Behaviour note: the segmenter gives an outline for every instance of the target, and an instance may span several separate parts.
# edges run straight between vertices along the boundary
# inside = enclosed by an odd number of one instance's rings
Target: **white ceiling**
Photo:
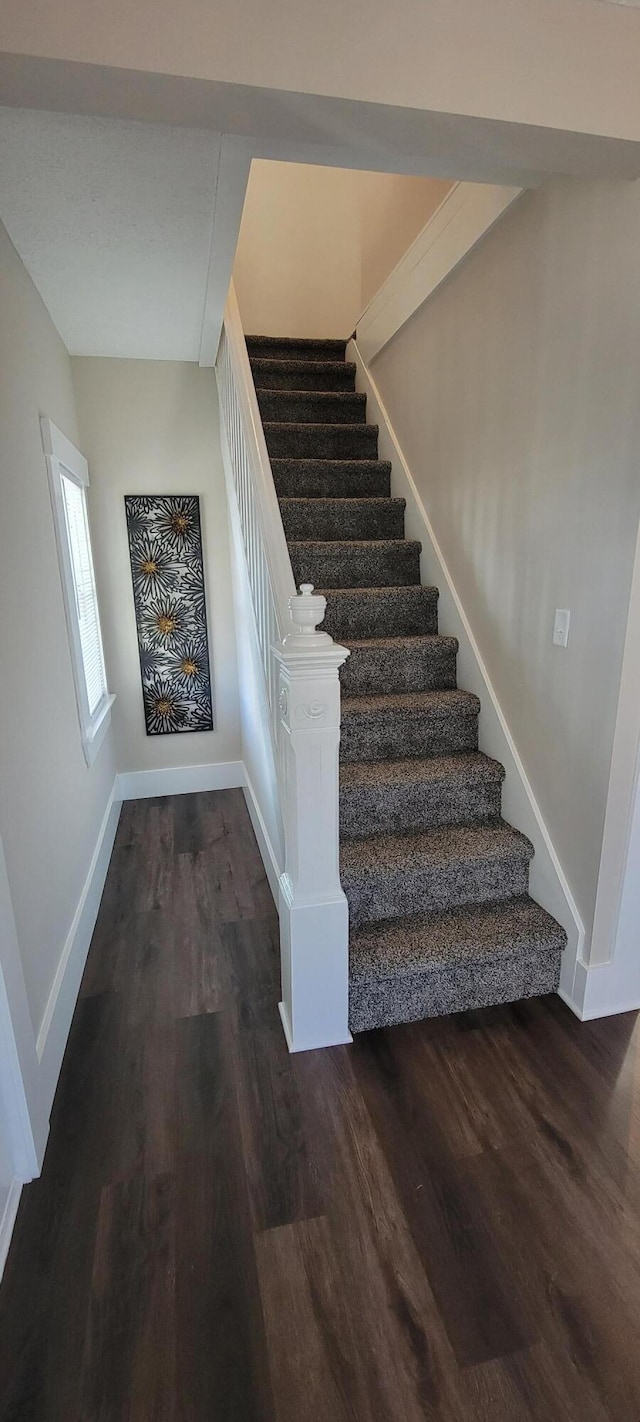
[[[95,66],[71,65],[55,76],[55,112],[37,108],[0,107],[0,216],[71,354],[214,362],[251,162],[254,157],[521,186],[537,185],[547,173],[635,178],[640,171],[640,143],[400,109],[223,84],[202,90],[189,81],[163,76],[160,96],[148,94],[139,74],[133,83],[118,70],[115,94],[103,74],[97,98],[110,111],[137,117],[99,116],[82,110],[96,106]],[[40,67],[34,76],[21,58],[17,73],[31,85],[31,103],[53,102]],[[59,111],[68,104],[77,108],[74,115]]]
[[[0,216],[71,354],[198,361],[205,303],[220,143],[217,133],[187,128],[0,107]]]

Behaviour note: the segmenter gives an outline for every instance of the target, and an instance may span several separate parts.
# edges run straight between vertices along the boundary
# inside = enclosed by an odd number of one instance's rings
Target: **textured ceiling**
[[[219,143],[216,133],[160,125],[0,108],[0,216],[71,354],[157,359],[198,360],[210,250]]]

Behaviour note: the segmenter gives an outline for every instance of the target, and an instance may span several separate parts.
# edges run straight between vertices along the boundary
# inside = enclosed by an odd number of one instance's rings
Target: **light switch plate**
[[[555,614],[553,632],[553,643],[554,645],[566,648],[568,644],[570,619],[570,610],[564,609],[556,609]]]

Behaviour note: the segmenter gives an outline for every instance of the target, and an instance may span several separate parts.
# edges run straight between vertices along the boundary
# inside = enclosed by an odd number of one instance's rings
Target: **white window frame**
[[[89,486],[89,473],[87,461],[62,432],[46,417],[42,416],[40,421],[50,489],[66,619],[68,631],[76,699],[83,751],[88,766],[92,765],[109,727],[115,695],[108,693],[105,673],[105,693],[94,712],[90,714],[77,610],[76,591],[71,558],[62,484],[63,475],[81,488],[85,505],[94,591],[95,581],[91,536],[86,504],[86,491]],[[96,595],[96,612],[103,664],[104,654],[98,604]]]

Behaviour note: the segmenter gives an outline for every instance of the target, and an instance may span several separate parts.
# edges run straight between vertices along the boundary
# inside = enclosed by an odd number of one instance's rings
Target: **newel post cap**
[[[310,649],[311,645],[330,644],[333,639],[325,632],[319,632],[317,628],[324,618],[326,610],[326,598],[321,595],[314,595],[314,585],[305,583],[301,585],[297,595],[289,599],[289,611],[296,630],[285,637],[283,646]]]
[[[317,626],[323,621],[326,610],[326,598],[321,595],[314,595],[314,585],[307,583],[300,585],[299,593],[288,601],[292,619],[301,634],[305,636],[315,635]]]
[[[323,595],[314,595],[312,584],[302,584],[299,594],[289,599],[289,610],[293,628],[273,650],[276,658],[289,676],[303,677],[333,675],[350,654],[348,649],[336,643],[328,633],[318,630],[318,624],[325,618],[326,600]]]

